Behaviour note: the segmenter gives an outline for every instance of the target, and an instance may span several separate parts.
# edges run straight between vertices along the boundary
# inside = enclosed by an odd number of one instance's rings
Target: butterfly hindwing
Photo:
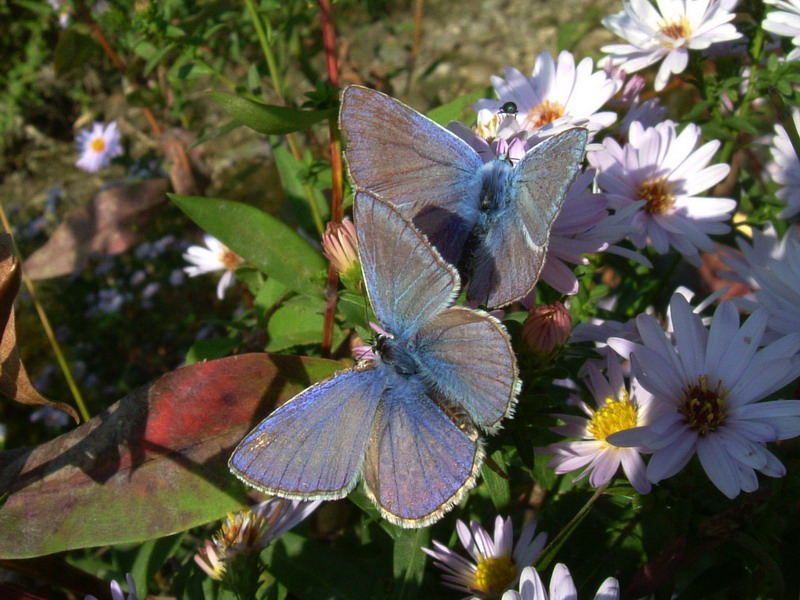
[[[367,192],[357,192],[355,200],[354,213],[361,261],[365,282],[374,311],[384,328],[397,337],[417,330],[420,325],[451,303],[454,294],[458,294],[459,278],[455,269],[443,261],[431,244],[391,206],[385,201]]]
[[[250,485],[266,493],[301,499],[335,499],[347,495],[355,485],[360,474],[365,450],[375,419],[380,400],[383,382],[373,364],[344,371],[307,389],[277,409],[243,439],[230,458],[229,465],[233,473]]]
[[[437,391],[446,401],[463,409],[475,424],[486,430],[494,430],[502,420],[512,412],[519,388],[519,381],[515,357],[508,334],[497,320],[483,312],[461,307],[453,307],[445,310],[421,328],[416,343],[426,379],[434,384]]]
[[[404,527],[423,527],[435,521],[458,501],[475,484],[475,478],[483,458],[483,453],[476,433],[467,422],[457,425],[426,393],[425,387],[417,380],[409,385],[391,385],[386,389],[380,414],[376,420],[364,464],[364,474],[367,493],[386,519]]]

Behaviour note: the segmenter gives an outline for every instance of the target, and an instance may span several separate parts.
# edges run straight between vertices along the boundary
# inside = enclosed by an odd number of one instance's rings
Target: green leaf
[[[474,112],[471,107],[476,101],[480,99],[494,96],[494,92],[492,87],[485,87],[460,97],[448,103],[438,107],[428,112],[427,116],[434,121],[445,127],[449,122],[454,120],[468,122],[474,121],[475,117]]]
[[[255,297],[254,301],[254,305],[259,322],[263,321],[267,313],[283,298],[289,293],[288,288],[278,281],[273,278],[269,278],[261,287]]]
[[[281,209],[281,216],[285,222],[301,225],[306,231],[314,231],[315,225],[311,208],[308,200],[304,178],[313,159],[309,150],[305,148],[302,162],[296,159],[285,145],[278,145],[273,147],[273,156],[281,181],[285,193],[286,201]],[[329,216],[329,206],[322,191],[317,187],[311,186],[311,193],[316,207],[323,221],[327,220]]]
[[[269,320],[267,331],[270,338],[266,349],[273,351],[285,350],[294,346],[320,343],[322,334],[324,303],[323,299],[304,296],[299,296],[289,300],[276,310]],[[334,327],[334,346],[338,345],[343,339],[341,331],[338,327]]]
[[[159,538],[215,520],[247,504],[246,488],[228,471],[227,459],[241,439],[276,406],[295,396],[310,384],[323,379],[342,367],[341,363],[304,357],[257,354],[248,354],[197,364],[166,374],[153,383],[135,391],[79,427],[39,446],[0,452],[0,494],[8,492],[8,499],[0,512],[0,559],[28,558],[79,548],[138,542]]]
[[[511,498],[509,479],[497,473],[489,465],[484,464],[481,470],[483,480],[486,485],[495,508],[499,513],[503,513],[507,511]],[[497,450],[491,456],[491,458],[500,470],[507,474],[507,466],[503,454],[501,450]]]
[[[191,345],[187,353],[185,361],[186,366],[207,360],[215,360],[229,355],[240,342],[232,338],[213,338],[200,340]]]
[[[269,135],[281,135],[305,129],[325,119],[335,119],[337,115],[337,109],[323,110],[308,110],[265,104],[231,94],[220,92],[208,92],[209,97],[218,104],[232,117],[241,123],[261,133]]]
[[[301,293],[321,297],[323,293],[323,274],[327,265],[322,256],[298,234],[278,219],[252,206],[227,200],[169,194],[170,198],[197,224],[267,275],[276,279],[291,289]]]
[[[130,570],[137,589],[143,592],[148,589],[148,584],[170,556],[172,556],[180,545],[186,532],[182,532],[173,535],[144,542],[138,549],[134,562]]]
[[[302,600],[370,600],[373,579],[377,574],[370,568],[360,568],[350,555],[346,556],[341,552],[309,539],[290,531],[284,534],[260,554],[271,575],[289,590],[291,594]]]
[[[394,538],[393,569],[395,584],[395,593],[393,597],[402,600],[416,598],[418,594],[424,575],[425,570],[426,556],[422,549],[430,544],[430,527],[416,529],[401,529]]]

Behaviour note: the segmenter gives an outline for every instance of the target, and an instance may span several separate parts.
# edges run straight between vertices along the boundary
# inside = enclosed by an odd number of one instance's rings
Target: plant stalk
[[[329,119],[329,125],[331,152],[332,183],[331,206],[331,222],[340,223],[343,216],[343,175],[340,134],[336,119]],[[338,282],[338,274],[333,264],[329,262],[326,286],[326,298],[321,345],[321,356],[330,357],[332,347],[335,315],[337,302]],[[335,34],[329,0],[318,0],[320,11],[322,34],[329,80],[330,84],[334,87],[339,87],[339,78],[335,42]]]
[[[57,340],[45,310],[38,298],[32,281],[27,275],[21,263],[21,254],[14,238],[13,233],[2,203],[0,203],[0,219],[5,230],[10,235],[15,254],[20,258],[20,270],[22,279],[27,288],[45,332],[64,376],[79,412],[84,421],[88,421],[91,417],[87,409],[81,394],[71,373],[69,366]]]

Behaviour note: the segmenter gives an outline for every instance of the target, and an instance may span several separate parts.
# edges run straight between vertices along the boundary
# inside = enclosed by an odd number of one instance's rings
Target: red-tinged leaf
[[[101,191],[86,205],[69,213],[45,245],[28,257],[24,264],[25,271],[31,279],[43,279],[66,275],[84,268],[91,253],[116,254],[125,251],[138,239],[138,231],[151,215],[153,209],[165,201],[168,184],[167,179],[152,179],[137,184],[115,186]]]
[[[20,272],[19,263],[13,252],[12,240],[10,234],[0,234],[0,336],[0,393],[20,403],[34,405],[48,405],[68,413],[78,424],[80,421],[77,414],[73,408],[67,404],[51,401],[43,397],[33,386],[21,361],[17,347],[13,303],[20,287]]]
[[[274,408],[303,389],[343,367],[338,363],[322,359],[264,354],[249,354],[200,363],[167,374],[148,386],[135,391],[77,429],[33,449],[19,449],[0,453],[0,495],[9,494],[0,511],[0,558],[27,558],[76,548],[142,541],[177,532],[214,520],[243,506],[247,489],[228,472],[227,459],[242,437]]]

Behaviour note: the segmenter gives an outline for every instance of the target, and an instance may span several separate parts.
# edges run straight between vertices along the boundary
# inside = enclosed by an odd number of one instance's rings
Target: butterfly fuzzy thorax
[[[379,334],[375,347],[376,357],[312,386],[276,410],[242,440],[229,461],[232,472],[252,486],[272,495],[302,499],[333,499],[345,497],[362,477],[366,493],[386,519],[404,527],[423,527],[437,520],[473,487],[484,456],[478,429],[493,432],[512,412],[520,386],[516,362],[508,334],[500,322],[484,312],[452,305],[460,287],[456,269],[445,262],[427,239],[389,203],[369,193],[357,192],[354,211],[360,258],[368,295],[382,329],[390,334]]]
[[[456,266],[465,282],[468,300],[492,308],[506,305],[527,296],[535,285],[543,266],[551,228],[562,206],[567,190],[579,171],[588,137],[586,129],[576,128],[561,132],[533,147],[513,166],[501,158],[486,163],[470,145],[450,131],[398,101],[376,91],[350,85],[343,94],[339,123],[345,135],[348,170],[355,188],[377,194],[426,235],[446,261]]]

